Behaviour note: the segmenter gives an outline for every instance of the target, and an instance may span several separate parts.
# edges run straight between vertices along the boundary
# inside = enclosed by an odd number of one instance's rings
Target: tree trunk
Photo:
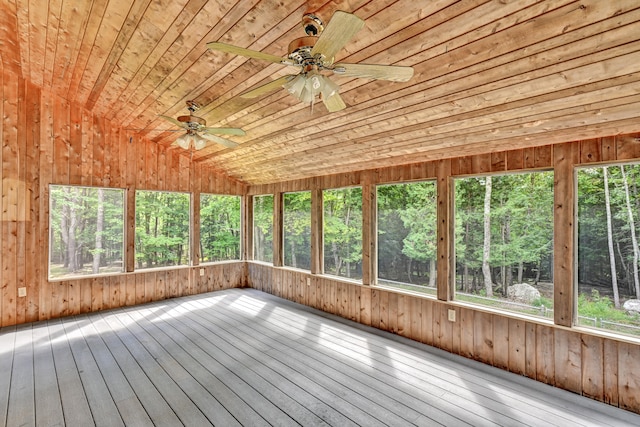
[[[100,264],[103,247],[103,243],[104,215],[104,190],[100,187],[97,194],[98,198],[96,226],[95,246],[93,254],[93,258],[92,271],[95,274],[99,273]]]
[[[614,298],[614,304],[616,308],[620,307],[619,293],[618,289],[616,268],[615,261],[615,256],[613,242],[612,217],[611,215],[610,198],[608,183],[608,167],[603,168],[606,213],[607,217],[607,229],[608,231],[607,236],[609,253],[612,285]]]
[[[522,283],[523,279],[524,262],[523,261],[519,261],[518,264],[517,283]]]
[[[433,289],[436,285],[436,260],[432,257],[429,261],[429,279],[428,286]]]
[[[490,219],[491,194],[492,186],[492,181],[490,176],[486,176],[484,207],[484,235],[483,252],[482,269],[486,294],[487,297],[493,297],[493,292],[490,268],[489,262],[490,256],[490,240],[491,236]]]
[[[640,250],[639,249],[635,229],[635,223],[631,203],[627,178],[623,165],[620,166],[622,174],[627,209],[633,249],[633,262],[632,267],[635,292],[636,298],[640,298],[640,283],[638,271],[638,262]]]
[[[68,268],[68,272],[74,272],[78,270],[77,257],[76,255],[77,249],[76,230],[78,223],[76,208],[78,204],[78,198],[77,189],[74,189],[70,199],[69,208],[69,222],[67,246]]]

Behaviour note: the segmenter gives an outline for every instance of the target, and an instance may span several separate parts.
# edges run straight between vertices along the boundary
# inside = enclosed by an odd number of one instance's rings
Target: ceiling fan
[[[291,94],[303,102],[313,105],[318,96],[329,111],[333,112],[345,109],[346,105],[338,93],[339,87],[320,71],[327,71],[346,76],[403,82],[408,81],[413,75],[413,68],[405,66],[366,64],[334,63],[335,56],[364,25],[364,21],[351,13],[336,11],[325,28],[320,18],[312,14],[305,14],[301,23],[307,36],[293,40],[289,45],[287,57],[282,57],[218,42],[207,43],[208,48],[215,50],[300,68],[300,73],[286,75],[240,95],[244,98],[255,98],[283,86]]]
[[[196,150],[204,148],[208,142],[214,142],[230,148],[238,146],[239,144],[216,135],[237,135],[241,136],[247,134],[242,129],[236,128],[223,128],[207,127],[206,122],[203,118],[193,115],[200,107],[195,101],[186,101],[188,111],[190,115],[180,116],[175,119],[169,116],[159,115],[164,119],[186,130],[186,133],[177,138],[173,145],[175,144],[186,150],[192,146]]]

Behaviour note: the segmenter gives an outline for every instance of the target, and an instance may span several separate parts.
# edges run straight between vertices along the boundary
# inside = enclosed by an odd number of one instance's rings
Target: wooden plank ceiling
[[[175,127],[157,116],[161,114],[174,117],[186,114],[185,102],[193,99],[204,107],[197,113],[211,126],[242,127],[248,134],[228,137],[241,145],[232,149],[214,144],[193,154],[193,160],[205,163],[251,185],[521,147],[640,131],[640,0],[494,0],[396,0],[281,0],[240,0],[218,1],[194,0],[4,0],[1,5],[0,30],[3,69],[20,71],[23,77],[128,129],[141,129],[141,136],[167,146],[180,134],[164,131]],[[239,94],[296,70],[284,66],[206,49],[206,42],[220,41],[284,57],[290,40],[304,36],[300,20],[305,12],[313,12],[327,23],[336,9],[354,13],[367,23],[335,58],[342,62],[414,66],[415,76],[405,84],[332,75],[348,108],[329,114],[321,102],[312,110],[281,89],[255,99],[242,99]]]

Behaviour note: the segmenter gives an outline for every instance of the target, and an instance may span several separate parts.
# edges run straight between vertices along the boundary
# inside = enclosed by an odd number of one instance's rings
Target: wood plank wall
[[[63,184],[125,188],[129,190],[127,200],[129,207],[134,207],[134,191],[138,189],[190,191],[198,201],[201,192],[242,195],[245,191],[245,185],[192,162],[176,149],[166,149],[116,127],[112,123],[62,99],[42,92],[36,85],[6,72],[0,73],[2,96],[0,103],[0,132],[2,144],[0,152],[2,192],[0,216],[0,326],[4,326],[167,298],[242,285],[246,276],[244,263],[240,262],[102,277],[48,282],[48,246],[49,184]],[[127,244],[126,271],[133,271],[133,209],[129,209]],[[27,297],[18,297],[19,287],[26,287]],[[205,274],[200,276],[199,268],[204,268]]]
[[[602,138],[414,164],[409,166],[379,169],[346,175],[333,175],[314,179],[248,187],[248,194],[266,194],[324,188],[333,188],[410,180],[433,179],[438,181],[439,199],[438,298],[423,297],[404,292],[369,286],[307,272],[256,263],[248,263],[248,286],[418,341],[622,408],[640,413],[640,345],[634,339],[620,339],[601,333],[571,329],[574,267],[573,258],[573,169],[577,165],[601,162],[640,160],[640,143],[637,134]],[[455,176],[552,168],[554,172],[556,189],[555,210],[556,232],[554,236],[555,324],[547,321],[500,313],[451,301],[451,277],[450,240],[445,235],[451,231],[450,178]],[[373,233],[375,226],[367,221],[375,215],[364,215],[363,233]],[[374,266],[363,256],[363,270],[375,274]],[[449,322],[448,309],[455,310],[457,322]],[[371,251],[372,242],[365,238],[363,253]]]

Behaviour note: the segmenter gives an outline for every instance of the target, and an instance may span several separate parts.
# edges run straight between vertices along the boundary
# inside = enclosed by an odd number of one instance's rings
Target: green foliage
[[[137,190],[136,195],[136,217],[135,256],[138,268],[146,268],[176,265],[188,265],[190,260],[189,253],[190,195],[186,193],[147,191]]]
[[[283,240],[284,264],[292,267],[310,270],[311,264],[311,256],[310,252],[311,242],[311,193],[307,191],[302,192],[288,193],[283,195],[283,225],[284,231]]]
[[[253,196],[253,223],[254,259],[267,262],[273,262],[273,207],[274,199],[273,195]]]
[[[202,262],[209,262],[240,259],[241,213],[240,196],[201,194],[200,203],[200,234],[201,256]]]
[[[123,260],[124,222],[124,191],[119,189],[95,188],[71,186],[50,185],[50,278],[59,278],[71,275],[100,274],[107,272],[122,271]],[[100,233],[97,228],[99,212],[102,212],[102,230]],[[101,249],[96,248],[96,238],[101,240]],[[93,260],[97,259],[97,272],[93,268]]]
[[[595,289],[593,289],[590,296],[584,293],[580,293],[578,297],[578,313],[580,316],[624,323],[625,322],[631,319],[623,310],[616,309],[612,301],[606,296],[601,296],[599,292]]]
[[[324,238],[325,272],[336,275],[353,278],[361,277],[362,241],[362,188],[347,188],[345,189],[326,190],[323,192],[324,218],[323,234]]]

